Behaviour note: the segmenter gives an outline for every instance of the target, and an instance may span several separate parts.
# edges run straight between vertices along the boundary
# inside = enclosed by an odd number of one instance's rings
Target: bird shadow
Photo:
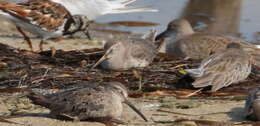
[[[229,121],[233,122],[236,122],[245,121],[244,110],[244,108],[240,107],[234,107],[236,108],[232,108],[230,112],[226,114],[232,119]]]
[[[25,37],[15,34],[10,34],[6,35],[0,35],[0,38],[12,38],[19,39],[23,39]],[[30,39],[39,39],[39,37],[35,37],[37,36],[34,37],[30,37]]]
[[[13,115],[6,118],[15,118],[30,117],[37,117],[46,118],[59,120],[64,121],[72,121],[74,120],[68,117],[64,116],[53,115],[48,113],[25,113],[21,114]]]
[[[23,114],[15,115],[7,117],[6,119],[18,118],[27,117],[38,117],[45,118],[54,119],[62,121],[82,121],[93,122],[97,122],[102,123],[107,126],[117,126],[115,125],[113,124],[127,124],[126,122],[116,119],[112,119],[109,117],[105,118],[107,117],[95,118],[90,118],[85,120],[81,120],[73,119],[69,117],[60,115],[54,115],[47,113],[25,113]]]

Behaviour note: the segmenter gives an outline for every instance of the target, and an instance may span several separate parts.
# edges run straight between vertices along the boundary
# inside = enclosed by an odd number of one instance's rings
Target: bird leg
[[[90,37],[89,31],[90,30],[86,29],[83,31],[86,36],[89,40],[92,40],[91,35]]]
[[[44,40],[41,40],[39,46],[40,51],[43,51],[43,46]]]
[[[17,30],[23,35],[24,39],[28,44],[31,50],[32,52],[33,50],[33,48],[32,43],[30,39],[22,29],[18,26],[16,26]]]

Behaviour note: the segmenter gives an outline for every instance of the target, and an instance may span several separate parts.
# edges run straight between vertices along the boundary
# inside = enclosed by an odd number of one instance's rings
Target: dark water
[[[108,15],[98,18],[97,21],[102,23],[114,21],[139,21],[154,22],[160,24],[157,26],[155,26],[155,29],[160,32],[165,29],[168,22],[174,19],[178,18],[183,17],[189,20],[196,29],[204,31],[223,34],[235,36],[254,42],[260,39],[260,0],[140,0],[132,5],[142,6],[146,5],[150,5],[159,10],[159,12],[155,13],[132,13],[126,14]],[[135,33],[144,33],[153,27],[126,27],[120,26],[115,28],[117,29],[131,31]]]

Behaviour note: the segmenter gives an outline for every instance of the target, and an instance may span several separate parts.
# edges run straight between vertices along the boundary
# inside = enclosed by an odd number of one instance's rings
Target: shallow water
[[[147,12],[143,13],[116,14],[112,15],[106,15],[101,17],[97,19],[97,22],[105,23],[115,21],[138,21],[155,22],[161,25],[155,26],[155,29],[160,32],[166,28],[168,22],[174,19],[178,18],[183,17],[191,21],[193,26],[199,30],[201,30],[216,33],[226,34],[239,37],[254,42],[260,39],[259,35],[260,27],[260,10],[259,6],[260,4],[260,0],[139,0],[132,5],[139,6],[143,6],[150,5],[159,10],[159,12],[155,13],[151,13]],[[115,28],[117,29],[131,31],[135,33],[144,33],[153,27],[126,27],[120,26]]]

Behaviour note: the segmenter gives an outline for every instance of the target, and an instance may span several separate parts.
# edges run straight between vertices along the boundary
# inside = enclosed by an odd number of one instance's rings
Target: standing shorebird
[[[146,121],[148,121],[146,117],[137,109],[134,106],[127,98],[128,96],[127,88],[118,82],[105,82],[101,83],[95,83],[72,89],[47,95],[42,95],[32,90],[28,91],[30,92],[27,96],[33,103],[50,109],[52,115],[54,115],[67,117],[76,120],[85,120],[96,121],[106,123],[108,122],[113,123],[124,123],[120,119],[123,109],[122,103],[126,103],[129,106],[136,112]]]
[[[161,46],[160,52],[162,52],[172,54],[177,56],[178,57],[186,59],[190,58],[193,59],[203,59],[217,52],[221,52],[221,51],[225,50],[227,45],[232,42],[239,43],[243,48],[246,53],[248,53],[251,58],[252,63],[258,66],[260,66],[260,50],[257,46],[245,41],[232,38],[224,36],[205,33],[194,32],[190,24],[187,20],[183,19],[178,19],[171,21],[168,25],[167,30],[160,34],[156,37],[157,42],[158,41],[163,41],[162,48]]]
[[[192,85],[196,88],[199,88],[208,86],[212,86],[211,91],[216,91],[220,89],[221,88],[226,87],[233,83],[237,83],[244,80],[248,77],[251,72],[251,65],[249,57],[247,53],[243,51],[243,48],[237,43],[231,43],[227,45],[226,50],[214,54],[203,60],[198,68],[194,69],[188,69],[184,70],[187,71],[192,76],[196,78],[194,83],[193,81]]]
[[[6,18],[12,21],[16,26],[17,30],[21,33],[31,49],[33,50],[32,44],[30,39],[23,30],[25,30],[31,33],[40,37],[41,41],[39,46],[42,51],[42,45],[44,40],[51,39],[57,39],[65,35],[72,34],[78,31],[83,31],[89,38],[88,31],[89,19],[85,16],[76,15],[72,16],[66,8],[60,4],[53,2],[49,0],[27,0],[29,1],[18,3],[6,2],[0,1],[0,14]]]
[[[130,38],[130,39],[117,42],[112,41],[108,41],[105,45],[105,49],[107,49],[105,53],[102,58],[100,58],[97,62],[91,69],[95,68],[97,65],[101,65],[102,68],[112,70],[126,70],[131,68],[144,67],[148,66],[153,60],[156,55],[157,51],[154,41],[155,36],[156,32],[152,31],[146,38]]]
[[[260,87],[258,87],[250,91],[248,96],[247,96],[244,110],[245,112],[245,116],[250,119],[260,121]]]

